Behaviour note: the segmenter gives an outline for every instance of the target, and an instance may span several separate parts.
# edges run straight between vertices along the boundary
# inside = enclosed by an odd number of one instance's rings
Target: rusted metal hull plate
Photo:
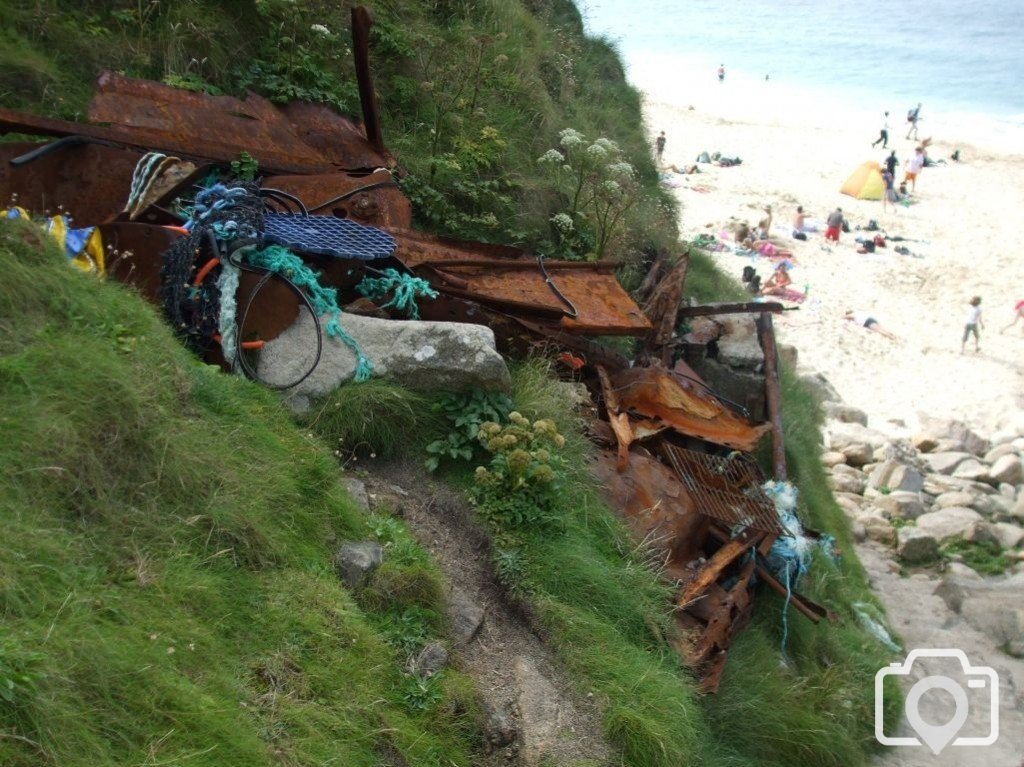
[[[559,330],[570,333],[605,335],[642,335],[650,329],[650,324],[639,308],[619,284],[609,264],[584,264],[573,262],[544,262],[553,285],[565,300],[561,299],[546,281],[536,260],[518,249],[441,238],[409,230],[391,230],[398,244],[395,257],[431,281],[435,288],[449,295],[481,302],[527,318],[557,321]],[[566,316],[575,311],[577,317]]]
[[[739,450],[750,452],[770,426],[766,424],[754,425],[734,414],[705,389],[695,382],[679,379],[663,370],[651,368],[633,368],[616,374],[612,379],[621,407],[649,418],[661,421],[682,434]]]
[[[335,173],[312,175],[283,175],[266,177],[263,186],[287,192],[298,197],[311,213],[352,219],[358,223],[385,228],[392,227],[406,228],[411,225],[412,217],[411,204],[394,181],[390,173],[385,170],[366,175]]]

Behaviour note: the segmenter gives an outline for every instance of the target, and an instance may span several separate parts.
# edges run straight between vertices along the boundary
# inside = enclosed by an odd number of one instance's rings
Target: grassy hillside
[[[388,567],[407,570],[419,584],[416,595],[393,593],[361,608],[332,572],[331,551],[342,539],[372,535],[341,489],[331,452],[294,426],[271,393],[200,364],[181,347],[151,308],[132,294],[69,269],[63,257],[28,228],[0,221],[0,424],[0,527],[0,763],[6,766],[146,764],[233,765],[312,764],[378,765],[384,753],[401,753],[414,765],[470,765],[475,742],[472,702],[463,679],[448,671],[426,702],[400,667],[410,646],[401,632],[386,631],[403,609],[415,604],[426,635],[437,632],[440,588],[436,572],[408,540],[393,549]]]
[[[440,631],[437,569],[394,524],[370,525],[346,504],[326,442],[294,427],[268,392],[204,368],[176,346],[151,310],[124,292],[71,272],[24,228],[0,228],[0,395],[4,400],[0,512],[9,544],[0,548],[0,690],[1,764],[384,764],[473,764],[479,747],[467,680],[449,672],[429,691],[411,686],[399,666],[409,648]],[[788,374],[784,382],[788,456],[811,524],[836,534],[846,554],[838,566],[818,562],[808,591],[842,615],[836,626],[813,626],[791,611],[788,650],[781,654],[781,600],[767,593],[733,649],[720,694],[704,699],[661,637],[668,628],[666,593],[597,493],[586,469],[587,447],[544,370],[526,364],[515,371],[515,406],[532,418],[554,417],[569,440],[570,476],[557,531],[492,524],[498,572],[533,606],[536,621],[580,685],[605,705],[605,731],[628,765],[855,765],[871,744],[872,676],[885,659],[874,640],[859,628],[852,603],[871,600],[817,457],[817,409]],[[526,244],[557,256],[592,258],[601,230],[590,213],[575,210],[571,230],[551,222],[573,208],[571,188],[538,158],[561,143],[564,129],[614,140],[635,171],[609,253],[623,259],[626,277],[645,251],[676,239],[675,210],[657,184],[640,122],[639,102],[611,45],[583,37],[579,13],[568,0],[449,2],[445,0],[388,0],[377,4],[372,53],[388,142],[409,173],[403,182],[422,226],[460,236]],[[273,99],[310,98],[355,111],[357,103],[348,40],[348,3],[320,0],[182,0],[170,4],[126,0],[0,0],[0,104],[80,118],[96,72],[103,66],[211,93],[255,89]],[[384,454],[436,434],[429,399],[374,382],[339,391],[337,412],[359,415],[357,437]],[[331,573],[329,558],[336,541],[382,534],[396,551],[382,584],[355,601]],[[698,257],[687,290],[702,299],[725,298],[735,286]],[[454,484],[470,488],[472,464],[445,475]],[[337,417],[333,428],[350,429],[356,420]]]

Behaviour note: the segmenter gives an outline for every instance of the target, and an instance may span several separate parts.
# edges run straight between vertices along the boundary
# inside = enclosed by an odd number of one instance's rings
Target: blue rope
[[[419,320],[420,316],[416,301],[416,297],[436,298],[438,293],[432,289],[426,280],[407,274],[401,274],[391,267],[382,271],[383,276],[379,278],[364,277],[355,289],[362,295],[376,301],[394,291],[394,296],[389,302],[382,304],[380,308],[394,307],[413,319]]]

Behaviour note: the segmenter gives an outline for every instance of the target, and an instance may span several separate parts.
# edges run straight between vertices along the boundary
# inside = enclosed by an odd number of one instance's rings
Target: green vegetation
[[[553,256],[581,258],[604,254],[633,265],[651,248],[673,246],[677,231],[674,199],[660,189],[640,117],[640,95],[627,84],[616,52],[608,41],[584,37],[582,18],[571,0],[444,2],[433,0],[385,0],[371,4],[375,19],[371,37],[371,56],[387,142],[408,173],[402,182],[420,226],[461,237],[524,245]],[[352,115],[359,112],[350,37],[350,3],[333,0],[267,0],[148,2],[137,0],[0,0],[0,104],[70,118],[83,118],[96,74],[106,68],[208,94],[241,94],[249,88],[278,103],[299,99],[324,102]],[[537,159],[562,145],[559,134],[567,128],[606,143],[607,154],[596,176],[590,154],[571,159],[575,174],[589,190],[583,197],[553,182]],[[559,212],[574,221],[571,236],[555,217]]]
[[[0,557],[0,760],[6,766],[190,763],[195,764],[380,764],[380,753],[399,753],[413,765],[472,765],[476,739],[466,682],[448,671],[421,694],[401,669],[408,653],[439,631],[441,582],[436,569],[395,521],[382,518],[366,523],[339,489],[336,464],[328,450],[291,424],[274,394],[200,364],[178,344],[153,310],[131,293],[77,272],[32,228],[0,221],[0,398],[5,402],[0,418],[0,514],[5,535]],[[374,536],[389,550],[388,560],[355,601],[330,569],[331,548],[345,538]]]
[[[473,409],[376,381],[347,386],[320,404],[299,431],[281,413],[276,396],[197,364],[135,296],[71,272],[27,230],[0,227],[0,390],[5,440],[0,445],[0,504],[7,544],[0,552],[0,686],[0,764],[189,764],[473,764],[478,746],[468,681],[450,670],[426,683],[402,673],[403,661],[442,629],[438,570],[393,517],[361,518],[342,497],[332,457],[387,456],[442,441],[434,455],[463,459],[481,424],[516,410],[531,421],[551,418],[566,441],[556,524],[535,528],[491,514],[494,569],[511,592],[529,601],[536,623],[579,683],[604,705],[606,733],[628,765],[857,765],[871,745],[873,674],[889,658],[858,623],[852,603],[873,602],[819,460],[819,409],[789,370],[783,376],[787,456],[807,524],[834,534],[846,553],[838,567],[817,561],[804,590],[840,613],[835,625],[813,625],[791,612],[787,656],[780,655],[782,601],[762,588],[754,620],[733,645],[720,693],[703,699],[671,648],[670,590],[602,500],[587,465],[591,449],[545,365],[525,362],[514,370],[514,401],[498,416],[472,412],[452,443],[443,416]],[[579,13],[569,0],[446,2],[438,0],[384,0],[377,4],[371,51],[388,143],[408,172],[403,182],[422,227],[467,238],[513,243],[576,259],[607,252],[635,281],[642,254],[676,244],[676,209],[659,189],[639,115],[639,95],[627,85],[612,45],[584,37]],[[183,0],[171,4],[129,0],[0,0],[0,104],[81,119],[97,72],[104,67],[206,93],[236,93],[248,86],[278,102],[307,97],[355,112],[357,104],[348,40],[349,4],[326,0]],[[610,188],[588,208],[538,163],[568,129],[614,142],[615,158],[632,166],[629,206]],[[332,546],[345,538],[373,536],[389,550],[385,563],[355,598],[338,584],[328,565]],[[686,289],[705,301],[742,297],[739,286],[694,252]],[[469,491],[477,462],[441,468],[443,476]]]
[[[963,563],[979,573],[985,575],[999,575],[1005,573],[1013,563],[1013,559],[1006,554],[997,542],[991,541],[969,541],[957,539],[944,544],[941,548],[940,553],[947,560],[956,555],[962,558]]]

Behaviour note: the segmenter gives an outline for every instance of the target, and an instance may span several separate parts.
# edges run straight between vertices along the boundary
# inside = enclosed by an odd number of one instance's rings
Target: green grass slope
[[[292,424],[272,394],[200,364],[175,341],[156,313],[137,296],[72,270],[35,229],[0,221],[0,490],[0,763],[6,767],[187,764],[192,765],[377,765],[387,753],[401,754],[413,765],[470,765],[475,732],[460,681],[452,674],[428,706],[412,698],[399,666],[405,656],[382,638],[395,602],[377,588],[367,610],[359,608],[329,565],[333,545],[346,538],[368,536],[367,525],[340,490],[336,464],[328,450]],[[418,564],[420,590],[434,578]],[[404,565],[400,555],[390,565],[392,575]]]

